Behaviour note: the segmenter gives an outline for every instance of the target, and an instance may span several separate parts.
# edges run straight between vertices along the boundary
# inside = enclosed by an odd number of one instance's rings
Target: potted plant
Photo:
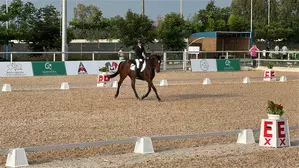
[[[107,67],[101,67],[103,68],[99,68],[99,71],[103,73],[107,73],[109,71]]]
[[[269,63],[267,66],[268,69],[272,69],[273,68],[273,64]]]
[[[271,119],[280,119],[281,117],[284,113],[283,106],[280,104],[276,104],[272,101],[268,101],[268,108],[267,106],[268,118]]]

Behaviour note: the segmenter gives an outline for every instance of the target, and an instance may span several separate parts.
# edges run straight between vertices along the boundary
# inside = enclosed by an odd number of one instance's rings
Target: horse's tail
[[[119,73],[121,65],[123,62],[120,62],[118,66],[117,70],[114,74],[108,75],[109,78],[113,78],[117,76],[118,74],[119,76]]]

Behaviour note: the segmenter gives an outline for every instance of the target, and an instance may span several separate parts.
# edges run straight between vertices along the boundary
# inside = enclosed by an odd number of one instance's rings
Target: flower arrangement
[[[267,110],[269,115],[270,114],[282,116],[284,113],[283,106],[280,104],[276,104],[272,101],[268,101],[268,105]]]
[[[273,68],[273,64],[270,64],[270,62],[267,66],[268,69],[272,69]]]
[[[100,70],[98,71],[103,72],[108,72],[109,71],[107,67],[103,67],[98,69]]]

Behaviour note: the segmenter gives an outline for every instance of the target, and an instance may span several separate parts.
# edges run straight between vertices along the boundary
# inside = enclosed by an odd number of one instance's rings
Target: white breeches
[[[142,59],[135,59],[137,68],[139,69],[140,67],[140,62],[142,62]]]

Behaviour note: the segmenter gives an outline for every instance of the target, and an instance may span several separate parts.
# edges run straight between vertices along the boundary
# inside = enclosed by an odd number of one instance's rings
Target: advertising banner
[[[119,64],[121,61],[119,60],[108,60],[106,61],[66,61],[65,63],[67,75],[76,75],[95,74],[99,74],[99,69],[105,67],[107,67],[108,68],[110,73],[114,73],[117,69]]]
[[[0,76],[3,77],[8,77],[25,76],[33,76],[33,74],[31,62],[0,62]]]
[[[240,71],[241,67],[240,69],[240,60],[238,59],[217,59],[217,69],[219,72],[224,71]]]
[[[217,68],[216,61],[215,59],[191,59],[191,64],[192,72],[217,72]]]
[[[32,67],[34,76],[53,76],[66,75],[66,71],[65,64],[64,62],[54,62],[48,61],[50,62],[32,62]]]

